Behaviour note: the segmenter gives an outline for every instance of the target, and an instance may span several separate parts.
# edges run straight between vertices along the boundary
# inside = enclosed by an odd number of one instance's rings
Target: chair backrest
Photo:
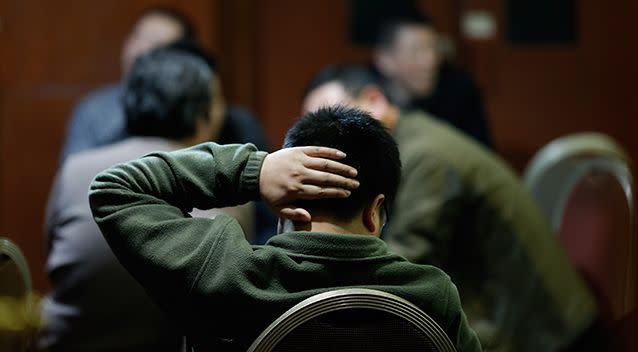
[[[545,211],[569,256],[593,289],[605,319],[613,321],[630,312],[635,307],[636,253],[636,231],[633,183],[630,159],[618,144],[609,137],[599,133],[579,133],[556,139],[540,150],[531,161],[524,175],[524,181],[541,208]]]
[[[564,207],[569,195],[578,182],[586,175],[595,170],[604,170],[613,174],[617,177],[625,192],[629,206],[633,209],[633,188],[631,174],[628,166],[629,160],[627,155],[617,143],[607,136],[599,133],[590,133],[586,132],[570,135],[553,140],[539,151],[533,158],[524,172],[524,182],[535,198],[540,206],[550,218],[553,229],[557,232],[560,227]]]
[[[38,314],[32,291],[32,282],[26,259],[18,247],[8,239],[0,237],[0,351],[26,351],[33,348],[34,338],[38,322]]]
[[[21,297],[30,294],[32,290],[32,284],[29,270],[26,259],[18,247],[13,242],[6,238],[0,237],[0,296],[6,296]]]
[[[454,346],[440,326],[425,313],[413,304],[395,295],[376,290],[357,288],[330,291],[313,296],[289,309],[261,333],[248,350],[252,352],[287,351],[363,351],[367,352],[382,351],[455,351]]]

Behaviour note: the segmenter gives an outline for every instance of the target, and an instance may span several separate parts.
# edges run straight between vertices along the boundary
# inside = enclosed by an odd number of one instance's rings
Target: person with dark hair
[[[221,124],[218,135],[211,136],[210,140],[220,144],[241,143],[253,143],[260,150],[267,151],[271,149],[262,126],[257,118],[248,110],[239,106],[228,106],[223,92],[223,86],[218,74],[214,74],[213,79],[214,105],[212,114],[219,114],[224,117],[219,120]],[[216,59],[204,50],[194,41],[186,38],[177,41],[168,45],[166,48],[177,50],[192,54],[205,60],[213,71],[217,71],[217,63]]]
[[[364,205],[374,200],[374,196],[383,195],[379,202],[385,205],[392,202],[397,188],[400,175],[400,161],[396,144],[392,138],[382,126],[375,120],[371,118],[362,118],[366,113],[356,109],[335,106],[311,113],[297,121],[293,127],[287,132],[284,142],[284,148],[300,146],[328,146],[347,152],[347,157],[341,161],[357,169],[359,179],[366,180],[346,199],[329,199],[306,201],[300,200],[297,205],[312,212],[315,216],[319,214],[327,215],[343,221],[348,221],[354,218]],[[375,143],[361,143],[365,140],[379,140]],[[384,168],[377,167],[378,162],[383,161]]]
[[[66,136],[61,154],[62,161],[72,154],[123,140],[129,136],[126,129],[123,107],[121,102],[122,92],[122,83],[115,83],[100,89],[90,94],[75,107],[67,126]],[[124,78],[137,57],[159,47],[166,47],[186,52],[202,58],[214,69],[215,60],[198,46],[194,26],[186,15],[174,9],[161,7],[154,7],[145,11],[136,23],[124,44],[121,55],[122,70]],[[218,136],[211,136],[208,140],[215,140],[221,143],[254,143],[262,150],[268,150],[269,146],[262,127],[254,115],[245,109],[233,106],[227,107],[224,100],[218,75],[213,75],[216,96],[215,108],[224,118],[219,120],[220,127]]]
[[[463,307],[484,348],[496,351],[558,351],[572,343],[594,322],[597,313],[592,295],[559,245],[545,218],[512,170],[499,158],[483,146],[446,124],[420,111],[403,112],[386,98],[385,88],[377,76],[365,67],[356,65],[339,65],[326,68],[313,79],[307,89],[304,104],[305,111],[312,111],[327,104],[344,103],[365,109],[392,131],[400,150],[403,169],[395,201],[391,208],[392,216],[383,236],[391,248],[414,263],[435,265],[447,272],[458,286]],[[375,163],[377,172],[383,167]]]
[[[121,104],[122,86],[121,82],[102,87],[86,96],[74,108],[67,126],[65,139],[61,154],[61,162],[71,154],[119,141],[127,137],[124,114]],[[146,10],[137,21],[124,43],[121,54],[121,61],[123,76],[129,71],[137,57],[154,49],[171,43],[182,38],[194,38],[194,28],[186,16],[173,9],[157,7]]]
[[[244,351],[268,324],[301,300],[322,292],[342,287],[364,287],[386,291],[404,297],[426,311],[447,333],[459,351],[480,351],[478,340],[467,324],[455,287],[443,272],[431,266],[414,264],[391,252],[379,237],[387,215],[383,204],[393,199],[400,176],[400,160],[396,144],[384,127],[361,110],[337,106],[306,114],[288,131],[285,141],[286,148],[270,154],[258,151],[251,145],[220,145],[209,143],[171,153],[156,153],[135,161],[113,167],[97,176],[91,186],[89,197],[95,219],[116,256],[173,319],[183,326],[188,339],[197,350],[221,350]],[[263,246],[250,246],[237,222],[227,217],[198,221],[183,215],[193,207],[217,207],[237,204],[259,198],[272,206],[282,218],[291,219],[292,230],[273,237]]]
[[[410,109],[418,108],[452,125],[489,148],[493,146],[487,118],[480,93],[474,81],[466,72],[446,61],[441,52],[440,40],[429,17],[416,11],[411,13],[384,19],[378,30],[374,51],[374,69],[388,81],[389,98],[400,107]]]
[[[170,53],[161,50],[139,58],[134,70],[127,76],[124,87],[123,102],[127,130],[131,135],[163,137],[174,140],[182,140],[196,135],[199,125],[210,122],[211,91],[210,84],[212,72],[202,61],[190,56],[179,53]],[[201,139],[208,136],[196,136]]]
[[[52,286],[52,291],[43,304],[44,326],[39,341],[40,347],[49,351],[178,351],[181,343],[181,334],[148,297],[141,286],[130,276],[113,255],[94,221],[89,208],[87,192],[91,180],[101,171],[117,163],[137,158],[154,151],[170,151],[206,141],[219,125],[211,114],[211,71],[206,63],[197,57],[176,51],[160,49],[141,56],[132,67],[123,86],[123,102],[128,133],[131,137],[113,144],[77,153],[67,158],[57,174],[47,207],[46,220],[46,232],[49,249],[46,267]],[[190,215],[201,217],[213,217],[223,213],[235,217],[249,236],[254,231],[253,206],[247,204],[238,207],[209,210],[193,210]]]
[[[85,98],[75,107],[68,123],[66,135],[60,161],[75,153],[122,141],[131,135],[127,132],[122,101],[122,82],[101,89]],[[194,26],[184,14],[170,8],[156,7],[148,10],[141,16],[126,42],[122,52],[122,68],[125,76],[133,62],[138,56],[155,48],[162,47],[184,52],[198,57],[205,61],[214,72],[216,68],[216,60],[197,44]],[[211,130],[216,132],[207,139],[221,144],[236,143],[254,143],[258,149],[268,151],[270,147],[264,129],[253,113],[242,107],[227,104],[223,93],[222,84],[218,74],[214,74],[212,79],[214,99],[211,109],[212,120],[218,125]],[[255,216],[255,236],[252,237],[256,243],[264,243],[276,228],[277,220],[260,201],[254,206]]]

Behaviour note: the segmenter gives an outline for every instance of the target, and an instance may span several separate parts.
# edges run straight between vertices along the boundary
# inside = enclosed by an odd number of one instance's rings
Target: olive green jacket
[[[561,248],[544,217],[511,169],[500,159],[485,148],[451,127],[422,113],[411,113],[401,117],[394,132],[400,150],[403,168],[401,181],[386,236],[389,246],[413,262],[436,265],[448,273],[459,289],[464,309],[470,322],[487,350],[536,351],[554,351],[575,339],[595,318],[596,310],[593,298]]]
[[[266,153],[259,152],[251,145],[232,145],[224,146],[209,143],[171,153],[157,153],[138,160],[116,166],[98,175],[91,186],[90,201],[94,216],[112,250],[121,262],[159,304],[183,329],[198,350],[245,350],[264,328],[289,308],[304,299],[321,292],[342,287],[364,287],[390,292],[411,301],[430,315],[448,334],[459,351],[480,351],[481,347],[461,308],[457,290],[445,273],[431,266],[414,264],[388,250],[386,243],[373,236],[302,232],[285,233],[274,237],[264,246],[250,246],[236,220],[222,215],[214,219],[190,218],[187,214],[193,206],[202,209],[234,205],[258,198],[259,171]]]

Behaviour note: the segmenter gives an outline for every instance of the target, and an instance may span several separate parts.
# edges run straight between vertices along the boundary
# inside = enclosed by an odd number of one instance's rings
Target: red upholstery
[[[628,289],[627,280],[628,270],[635,267],[637,263],[629,263],[630,224],[628,207],[623,190],[613,177],[607,174],[594,174],[586,177],[577,185],[567,201],[560,230],[560,239],[571,259],[582,273],[595,292],[601,306],[602,315],[606,321],[614,321],[620,318],[625,310],[625,295]]]
[[[628,285],[628,278],[636,276],[636,258],[630,258],[629,253],[630,235],[631,237],[629,211],[623,190],[617,181],[610,175],[601,173],[587,176],[575,187],[566,204],[560,229],[560,240],[572,260],[596,295],[603,322],[610,328],[617,345],[613,350],[637,351],[638,315],[635,306],[631,312],[626,302],[626,295],[636,296],[637,292]],[[634,246],[638,242],[634,240]]]

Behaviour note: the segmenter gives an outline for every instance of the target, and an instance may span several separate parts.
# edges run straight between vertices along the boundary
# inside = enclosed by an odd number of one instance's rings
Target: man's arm
[[[178,315],[202,267],[222,237],[236,244],[237,255],[244,255],[252,250],[237,222],[225,216],[219,216],[214,219],[191,218],[186,214],[194,208],[205,209],[230,206],[261,198],[283,215],[302,220],[308,216],[307,211],[287,206],[294,200],[302,198],[345,197],[350,192],[340,187],[354,188],[357,182],[341,175],[353,175],[353,168],[322,157],[343,158],[334,149],[307,147],[285,149],[269,155],[257,151],[253,145],[221,145],[206,143],[195,147],[170,153],[156,153],[143,158],[113,167],[98,175],[90,187],[89,199],[95,220],[118,259],[161,305]]]

